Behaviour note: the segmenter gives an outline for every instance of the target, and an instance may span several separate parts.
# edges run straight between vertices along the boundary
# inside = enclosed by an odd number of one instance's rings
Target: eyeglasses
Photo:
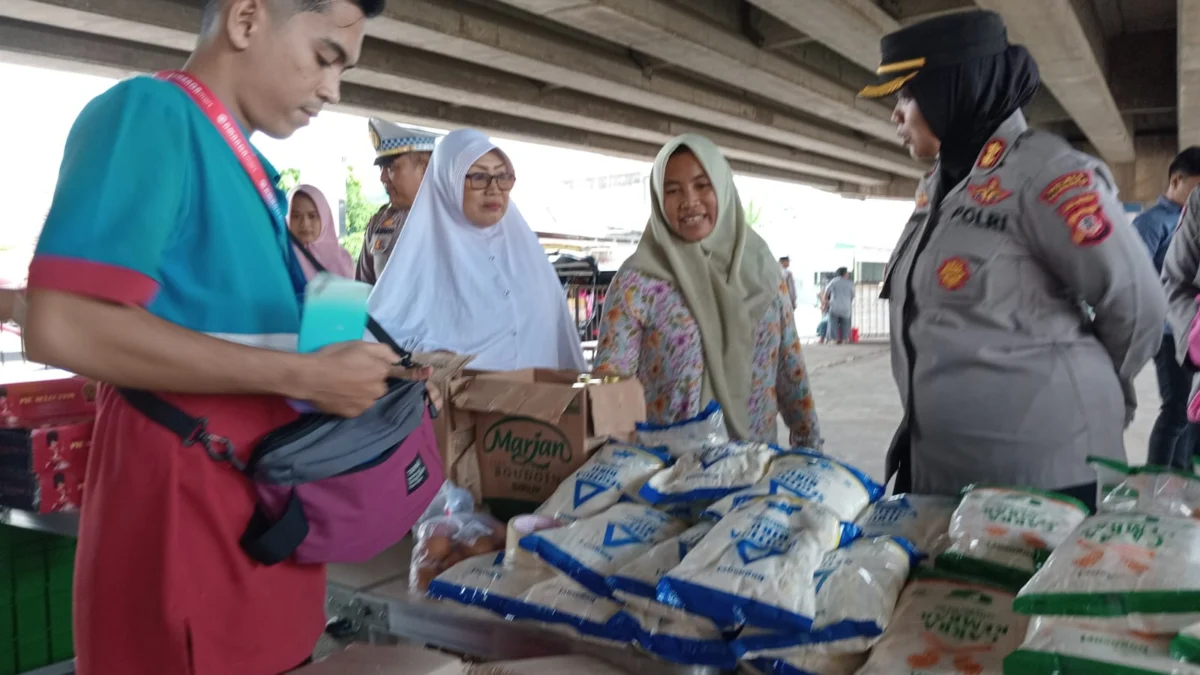
[[[509,173],[491,174],[479,172],[467,174],[466,179],[467,183],[471,189],[480,191],[488,189],[494,181],[499,190],[505,192],[509,191],[514,187],[516,178],[515,174]]]

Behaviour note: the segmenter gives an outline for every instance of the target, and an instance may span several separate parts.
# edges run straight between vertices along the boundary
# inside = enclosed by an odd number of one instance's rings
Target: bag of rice
[[[1133,467],[1109,459],[1092,457],[1089,461],[1097,472],[1099,489],[1098,507],[1101,512],[1129,512],[1151,515],[1200,518],[1200,476],[1166,467],[1152,466]]]
[[[590,592],[570,579],[558,574],[551,578],[534,585],[521,597],[521,602],[513,616],[517,618],[537,621],[551,625],[566,626],[585,636],[618,642],[629,642],[631,637],[626,624],[617,618],[622,609],[618,603]]]
[[[652,603],[633,605],[627,605],[617,619],[625,623],[624,629],[642,649],[662,659],[683,665],[710,666],[722,669],[734,669],[738,662],[722,633],[711,620],[676,609]]]
[[[656,545],[646,553],[626,565],[605,580],[613,597],[622,602],[628,603],[643,599],[651,602],[656,600],[658,583],[665,574],[679,565],[682,560],[701,539],[709,533],[713,526],[711,522],[703,522],[694,526],[677,536],[666,540]]]
[[[949,528],[952,515],[960,502],[959,498],[936,495],[901,494],[881,499],[869,507],[855,522],[862,530],[863,538],[890,536],[902,538],[913,544],[924,555],[934,559],[949,546]]]
[[[783,658],[783,653],[802,646],[813,652],[830,653],[865,653],[886,630],[899,597],[920,554],[905,540],[893,538],[858,539],[845,547],[828,553],[814,576],[816,607],[812,630],[807,633],[792,631],[784,632],[748,628],[733,642],[733,649],[740,659]]]
[[[1034,574],[1051,551],[1065,540],[1072,530],[1088,516],[1087,508],[1077,500],[1053,493],[1024,488],[979,487],[969,489],[953,516],[949,531],[951,543],[948,549],[937,558],[936,566],[954,574],[989,579],[1019,588]]]
[[[918,571],[918,576],[902,593],[888,629],[872,651],[868,661],[858,675],[1003,675],[1003,659],[1019,647],[1027,629],[1028,619],[1012,611],[1013,593],[985,583]]]
[[[719,501],[705,512],[705,517],[719,519],[736,506],[748,500],[769,495],[790,495],[825,506],[842,520],[853,522],[866,507],[883,496],[885,489],[858,470],[835,459],[812,451],[794,450],[777,457],[772,463],[763,479],[750,488],[735,493]]]
[[[1073,531],[1019,594],[1013,608],[1023,614],[1082,617],[1110,628],[1156,634],[1172,634],[1200,620],[1200,538],[1200,520],[1108,512],[1089,518]]]
[[[1200,622],[1181,631],[1171,642],[1171,654],[1173,658],[1184,660],[1195,663],[1200,663]]]
[[[521,597],[535,584],[555,576],[554,571],[544,565],[521,567],[505,565],[505,552],[481,555],[462,561],[437,577],[430,583],[427,593],[428,597],[486,609],[502,616],[522,614]]]
[[[579,520],[567,527],[537,532],[520,540],[521,548],[530,551],[595,594],[605,597],[610,593],[605,580],[633,560],[643,555],[657,544],[684,531],[687,527],[684,523],[650,507],[631,503],[618,503],[601,514]]]
[[[752,486],[763,478],[772,460],[785,450],[768,444],[742,441],[730,441],[723,443],[706,445],[699,451],[681,456],[675,464],[654,474],[640,490],[639,497],[653,505],[680,503],[711,502]]]
[[[714,400],[703,410],[697,416],[674,423],[663,425],[645,422],[636,424],[636,439],[639,444],[648,447],[666,447],[671,455],[677,458],[701,450],[705,445],[720,444],[730,440],[726,429],[722,410],[719,404]]]
[[[646,481],[669,464],[671,458],[663,449],[642,447],[625,443],[610,441],[598,451],[570,476],[562,482],[552,496],[535,511],[535,515],[547,516],[568,523],[600,513],[619,501],[626,495],[636,495]]]
[[[720,626],[754,625],[782,630],[809,631],[815,610],[815,587],[812,580],[826,553],[853,539],[857,532],[856,526],[840,522],[832,512],[820,505],[793,497],[777,496],[749,501],[734,509],[709,532],[659,584],[659,600],[665,604],[678,605],[690,612],[713,619]]]
[[[855,675],[867,659],[867,654],[822,654],[800,649],[796,649],[777,659],[759,659],[743,666],[743,670],[750,675]]]
[[[1170,637],[1117,631],[1086,621],[1045,617],[1032,618],[1024,644],[1004,661],[1005,675],[1057,675],[1061,673],[1085,673],[1091,675],[1200,675],[1200,666],[1187,664],[1171,657]]]

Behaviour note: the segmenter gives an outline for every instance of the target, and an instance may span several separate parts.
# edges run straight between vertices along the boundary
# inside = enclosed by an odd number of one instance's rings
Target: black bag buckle
[[[231,440],[207,431],[207,418],[198,418],[195,430],[181,443],[185,448],[198,444],[202,446],[212,461],[220,463],[226,462],[239,471],[245,471],[246,465],[235,455],[235,447]]]

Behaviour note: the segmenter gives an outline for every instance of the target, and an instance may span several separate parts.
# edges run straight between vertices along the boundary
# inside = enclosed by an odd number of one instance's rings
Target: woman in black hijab
[[[1131,381],[1160,345],[1165,302],[1150,259],[1124,214],[1111,173],[1101,161],[1072,149],[1062,138],[1029,129],[1022,112],[1040,83],[1036,64],[1024,47],[1010,45],[1002,19],[992,12],[978,11],[947,15],[905,28],[883,38],[880,81],[860,94],[875,98],[899,94],[893,117],[899,135],[915,158],[938,161],[918,189],[915,208],[889,263],[882,295],[890,300],[893,371],[906,413],[888,454],[888,476],[899,474],[895,492],[954,494],[974,482],[1058,490],[1094,505],[1096,498],[1095,475],[1086,462],[1089,455],[1124,461],[1123,429],[1136,405]]]

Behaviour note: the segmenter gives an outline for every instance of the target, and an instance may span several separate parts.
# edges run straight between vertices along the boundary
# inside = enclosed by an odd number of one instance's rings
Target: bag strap
[[[399,345],[390,335],[372,316],[368,314],[366,328],[379,342],[388,346],[400,357],[400,363],[403,367],[412,369],[417,367],[412,358],[412,353]],[[295,235],[289,230],[288,235],[297,250],[301,252],[313,267],[319,272],[327,272],[327,270]]]

